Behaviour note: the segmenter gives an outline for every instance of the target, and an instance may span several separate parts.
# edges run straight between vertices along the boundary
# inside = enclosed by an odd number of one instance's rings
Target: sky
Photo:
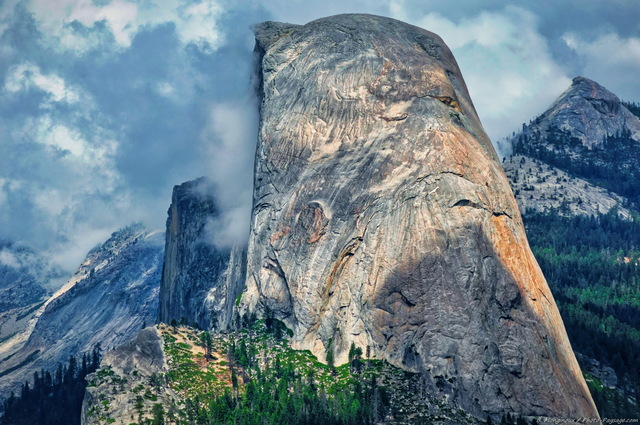
[[[370,13],[396,18],[435,32],[443,38],[455,55],[487,133],[496,143],[542,112],[570,85],[572,77],[582,75],[599,82],[625,100],[640,101],[640,3],[635,0],[510,0],[396,0],[392,1],[352,0],[0,0],[0,236],[34,247],[68,270],[75,270],[90,248],[105,240],[112,232],[136,220],[152,228],[164,228],[173,185],[205,175],[209,177],[222,214],[209,227],[209,241],[223,248],[243,241],[247,236],[251,202],[253,162],[258,119],[253,82],[253,23],[271,20],[302,24],[321,17],[342,13]]]

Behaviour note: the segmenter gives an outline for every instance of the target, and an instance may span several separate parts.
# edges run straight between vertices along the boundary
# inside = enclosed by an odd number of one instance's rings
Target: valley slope
[[[103,350],[111,349],[128,340],[144,327],[155,323],[157,315],[159,286],[163,255],[163,232],[148,232],[142,225],[136,224],[114,233],[109,240],[89,253],[72,278],[52,297],[43,305],[38,317],[25,335],[22,343],[3,347],[3,354],[0,360],[0,393],[5,396],[11,391],[19,390],[21,384],[33,377],[33,373],[42,369],[52,372],[62,363],[66,363],[70,356],[92,351],[96,344],[100,344]]]

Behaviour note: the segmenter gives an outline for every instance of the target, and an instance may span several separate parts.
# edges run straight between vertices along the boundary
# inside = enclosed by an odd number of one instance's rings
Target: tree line
[[[67,365],[59,364],[54,372],[43,370],[34,372],[33,381],[23,383],[19,394],[12,393],[1,405],[2,413],[0,420],[1,425],[80,425],[80,419],[82,404],[87,384],[85,378],[89,374],[95,372],[99,366],[101,354],[101,349],[99,344],[94,347],[91,353],[84,353],[79,361],[74,355],[70,357]]]
[[[601,385],[590,385],[591,391],[602,416],[612,418],[631,418],[640,416],[640,409],[631,399],[637,399],[640,392],[640,363],[637,358],[640,351],[640,222],[620,218],[615,210],[600,216],[562,216],[553,210],[547,213],[528,211],[523,216],[531,248],[554,294],[574,350],[613,368],[619,379],[618,390],[608,390]]]

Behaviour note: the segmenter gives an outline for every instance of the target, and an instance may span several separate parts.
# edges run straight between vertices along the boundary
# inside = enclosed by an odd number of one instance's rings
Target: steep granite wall
[[[256,27],[256,49],[260,57],[261,122],[256,162],[252,227],[248,250],[247,287],[240,308],[242,314],[272,312],[294,330],[293,348],[309,349],[324,360],[327,349],[335,351],[337,361],[345,362],[351,342],[406,369],[423,373],[431,390],[478,414],[513,412],[521,414],[571,418],[598,417],[548,286],[529,248],[519,212],[505,176],[474,109],[455,59],[438,35],[394,20],[366,15],[339,15],[300,26],[268,22]]]
[[[160,293],[159,320],[168,324],[173,320],[191,325],[195,322],[204,329],[227,329],[232,323],[232,309],[244,283],[245,274],[246,250],[242,248],[218,249],[209,241],[207,225],[217,216],[218,211],[212,196],[208,195],[206,179],[201,178],[174,187],[171,205],[168,212],[164,265]]]

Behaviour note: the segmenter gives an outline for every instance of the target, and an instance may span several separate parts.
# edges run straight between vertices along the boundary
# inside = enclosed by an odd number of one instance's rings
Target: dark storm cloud
[[[3,236],[23,241],[42,249],[64,246],[65,258],[59,258],[68,267],[74,267],[86,250],[120,226],[140,218],[153,226],[163,226],[173,185],[206,174],[216,175],[221,187],[243,188],[245,197],[238,206],[238,189],[225,208],[248,210],[251,162],[247,153],[254,150],[255,136],[251,131],[239,134],[249,140],[230,140],[215,115],[227,114],[226,118],[253,129],[254,123],[241,123],[244,117],[254,120],[255,114],[242,108],[255,108],[250,99],[252,33],[248,27],[266,15],[257,7],[247,13],[230,9],[220,11],[214,32],[194,16],[203,10],[179,10],[192,21],[182,23],[182,34],[177,22],[145,19],[134,32],[116,37],[107,13],[104,18],[62,21],[54,33],[46,33],[53,27],[24,1],[3,10],[1,74],[3,90],[0,96],[0,223]],[[211,167],[230,162],[240,166],[222,175]],[[198,24],[206,37],[197,37]]]

